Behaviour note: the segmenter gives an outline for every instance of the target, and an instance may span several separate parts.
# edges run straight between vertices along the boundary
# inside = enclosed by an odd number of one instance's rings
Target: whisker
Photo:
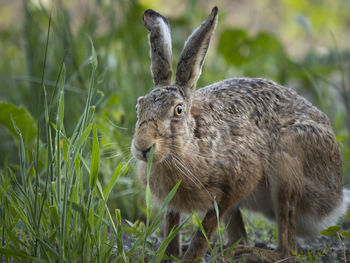
[[[127,166],[129,166],[129,165],[133,159],[134,160],[136,159],[132,156],[128,159],[129,160],[125,162],[123,166],[123,168]]]
[[[178,164],[183,168],[182,172],[186,171],[185,172],[184,175],[187,175],[187,178],[191,180],[199,189],[202,188],[207,192],[211,199],[213,199],[213,198],[209,192],[203,184],[182,161],[175,155],[172,156],[177,163]]]
[[[180,171],[180,175],[183,175],[188,179],[194,183],[194,185],[198,187],[199,189],[198,185],[190,175],[188,175],[186,171],[185,172],[181,166],[180,168],[178,161],[177,161],[174,159],[175,162],[171,165],[174,166],[175,166],[176,169]]]
[[[185,152],[190,153],[195,156],[198,157],[205,159],[213,159],[213,157],[211,156],[205,156],[201,154],[198,152],[193,151],[188,149],[185,150],[187,151]],[[175,148],[181,150],[182,152],[183,148],[175,145],[172,145],[168,148],[175,150]]]
[[[103,147],[113,146],[117,146],[120,144],[116,142],[110,142],[108,143],[102,144]]]
[[[127,158],[130,157],[131,153],[130,151],[123,151],[118,150],[114,151],[104,152],[102,154],[102,159],[110,159],[118,157],[123,157]]]
[[[110,118],[106,117],[107,121],[114,127],[122,130],[128,130],[128,128],[119,126],[117,124],[113,123],[113,122]]]
[[[116,154],[114,155],[109,156],[103,157],[105,156],[101,157],[101,159],[106,160],[116,158],[124,155],[120,154]]]
[[[227,155],[218,153],[216,151],[215,155],[215,159],[213,156],[209,155],[206,156],[199,152],[194,151],[190,149],[186,149],[185,152],[194,156],[197,157],[209,160],[216,159],[218,159],[218,157],[227,158]],[[170,145],[172,146],[168,148],[176,148],[173,150],[179,149],[181,152],[185,150],[181,147],[174,145]]]

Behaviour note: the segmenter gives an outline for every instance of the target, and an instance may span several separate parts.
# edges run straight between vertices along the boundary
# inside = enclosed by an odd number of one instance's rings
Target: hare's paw
[[[254,247],[244,246],[237,246],[237,247],[225,256],[226,262],[242,262],[251,263],[262,262],[266,263],[281,262],[287,263],[289,262],[293,262],[293,257],[285,258],[275,251],[271,250],[258,248]]]

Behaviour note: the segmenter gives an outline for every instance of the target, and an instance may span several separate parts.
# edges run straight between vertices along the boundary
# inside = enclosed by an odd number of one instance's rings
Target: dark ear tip
[[[143,13],[142,18],[144,22],[146,18],[146,17],[151,15],[151,14],[155,12],[154,10],[150,9],[146,9]]]
[[[143,14],[142,17],[144,23],[144,27],[145,26],[147,30],[151,31],[152,27],[151,28],[152,22],[152,18],[155,14],[159,14],[157,12],[151,9],[146,9]]]
[[[213,22],[217,16],[218,12],[218,7],[216,6],[214,6],[209,16],[210,22]]]
[[[146,9],[143,14],[143,16],[148,15],[150,15],[155,13],[157,12],[152,9]]]
[[[143,14],[142,18],[144,22],[145,27],[150,31],[151,30],[153,25],[156,24],[157,24],[156,19],[159,18],[163,19],[165,23],[169,25],[169,23],[167,19],[164,16],[157,12],[152,9],[146,9]]]

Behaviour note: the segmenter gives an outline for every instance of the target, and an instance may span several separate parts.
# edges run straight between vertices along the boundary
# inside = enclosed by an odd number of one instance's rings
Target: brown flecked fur
[[[213,204],[215,198],[219,208],[220,217],[224,217],[228,225],[228,246],[240,238],[247,243],[240,207],[262,212],[266,217],[276,220],[278,227],[278,245],[275,251],[260,250],[258,254],[255,248],[243,246],[230,253],[233,259],[239,259],[242,255],[252,262],[258,261],[263,253],[266,262],[291,257],[291,250],[296,250],[296,235],[307,235],[309,226],[318,225],[333,224],[344,211],[348,201],[342,190],[342,166],[340,152],[328,118],[308,101],[300,96],[293,90],[264,79],[237,78],[225,80],[197,90],[196,85],[210,41],[216,25],[218,8],[214,7],[208,18],[194,31],[186,42],[177,67],[176,80],[171,85],[171,49],[169,24],[165,17],[150,9],[145,11],[143,17],[145,26],[150,32],[150,39],[153,78],[155,87],[150,93],[138,99],[137,121],[131,150],[137,161],[140,180],[146,185],[146,165],[149,149],[154,146],[154,154],[150,177],[150,187],[153,196],[161,202],[178,181],[182,180],[180,187],[169,205],[166,220],[165,235],[180,221],[180,213],[189,213],[194,210],[207,212],[202,223],[208,237],[212,237],[217,227],[217,220]],[[208,249],[208,245],[201,231],[197,230],[186,252],[181,258],[182,262],[191,262],[203,256]],[[178,257],[180,252],[178,235],[168,246],[167,253]],[[179,104],[183,109],[179,117],[175,113]]]

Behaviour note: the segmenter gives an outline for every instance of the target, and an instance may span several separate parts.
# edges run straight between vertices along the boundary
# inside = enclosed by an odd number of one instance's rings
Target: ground
[[[337,235],[329,236],[323,236],[321,235],[317,237],[306,239],[298,239],[298,253],[295,262],[326,263],[339,263],[350,262],[350,238],[344,238],[344,250],[342,244]],[[261,223],[261,218],[259,218],[248,216],[248,234],[254,238],[254,240],[250,240],[251,246],[253,243],[255,247],[270,249],[274,249],[275,245],[275,232],[268,223]],[[155,252],[162,240],[159,233],[153,235],[149,240],[149,244],[153,247]],[[132,246],[133,239],[126,234],[123,235],[124,243],[124,248],[127,252]],[[342,230],[350,230],[350,220],[347,220],[342,223]],[[184,230],[184,244],[188,243],[190,239],[190,235],[187,234],[191,231]],[[204,262],[213,262],[213,259],[209,252],[208,252],[204,259]],[[257,227],[251,227],[251,223],[258,222],[260,229]],[[344,259],[344,251],[346,255],[346,262]]]

